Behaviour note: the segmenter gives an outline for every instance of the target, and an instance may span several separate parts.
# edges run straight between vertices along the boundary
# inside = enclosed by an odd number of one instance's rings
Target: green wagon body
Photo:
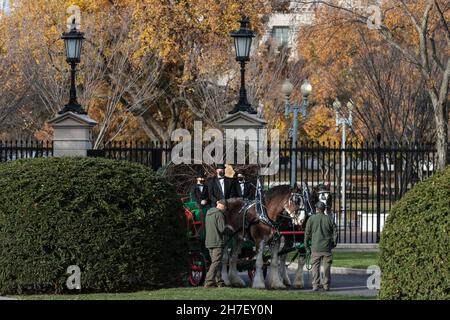
[[[204,217],[206,216],[207,208],[203,207],[202,209],[198,208],[196,202],[189,198],[184,198],[183,205],[184,206],[187,223],[187,236],[189,244],[189,249],[191,257],[191,272],[188,280],[191,285],[196,286],[200,285],[203,283],[206,273],[207,267],[210,263],[210,258],[208,249],[205,246],[205,240]],[[249,240],[243,243],[241,255],[239,256],[238,271],[248,271],[250,275],[254,268],[254,245],[252,241]]]

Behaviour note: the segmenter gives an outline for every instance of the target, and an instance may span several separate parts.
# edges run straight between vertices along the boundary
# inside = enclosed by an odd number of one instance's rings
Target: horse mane
[[[237,208],[238,210],[236,211],[239,211],[244,203],[244,202],[242,199],[238,198],[231,198],[227,200],[227,206],[229,211],[235,211]]]
[[[279,185],[274,187],[273,187],[268,190],[265,195],[266,201],[270,201],[273,197],[280,195],[284,195],[291,192],[291,186],[289,185]]]

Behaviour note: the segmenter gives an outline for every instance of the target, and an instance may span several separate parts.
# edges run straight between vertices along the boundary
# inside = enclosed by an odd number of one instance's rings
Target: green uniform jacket
[[[205,220],[205,244],[206,248],[216,248],[223,247],[224,244],[223,235],[225,228],[225,218],[223,213],[217,208],[213,207],[214,208],[209,209],[206,215]]]
[[[337,245],[337,228],[334,222],[331,217],[326,215],[322,213],[318,213],[313,215],[308,219],[305,232],[305,247],[308,247],[309,240],[311,240],[311,250],[314,252],[331,252],[331,249]]]

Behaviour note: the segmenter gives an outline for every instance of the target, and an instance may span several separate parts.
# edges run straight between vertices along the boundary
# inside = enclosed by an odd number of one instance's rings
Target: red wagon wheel
[[[191,259],[190,270],[188,278],[189,284],[194,287],[197,287],[202,285],[205,279],[206,275],[206,259],[204,255],[200,252],[192,252],[191,255]]]

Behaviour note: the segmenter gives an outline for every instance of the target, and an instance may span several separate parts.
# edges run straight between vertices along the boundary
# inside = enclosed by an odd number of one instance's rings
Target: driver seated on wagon
[[[196,183],[192,185],[190,190],[191,200],[195,202],[197,207],[197,208],[202,209],[206,207],[209,203],[209,194],[208,187],[205,182],[205,174],[203,171],[199,171],[196,175]]]
[[[239,171],[236,176],[237,180],[236,183],[237,189],[236,187],[237,195],[237,196],[245,200],[254,200],[255,196],[255,191],[256,191],[252,183],[246,180],[246,176],[244,171]]]

